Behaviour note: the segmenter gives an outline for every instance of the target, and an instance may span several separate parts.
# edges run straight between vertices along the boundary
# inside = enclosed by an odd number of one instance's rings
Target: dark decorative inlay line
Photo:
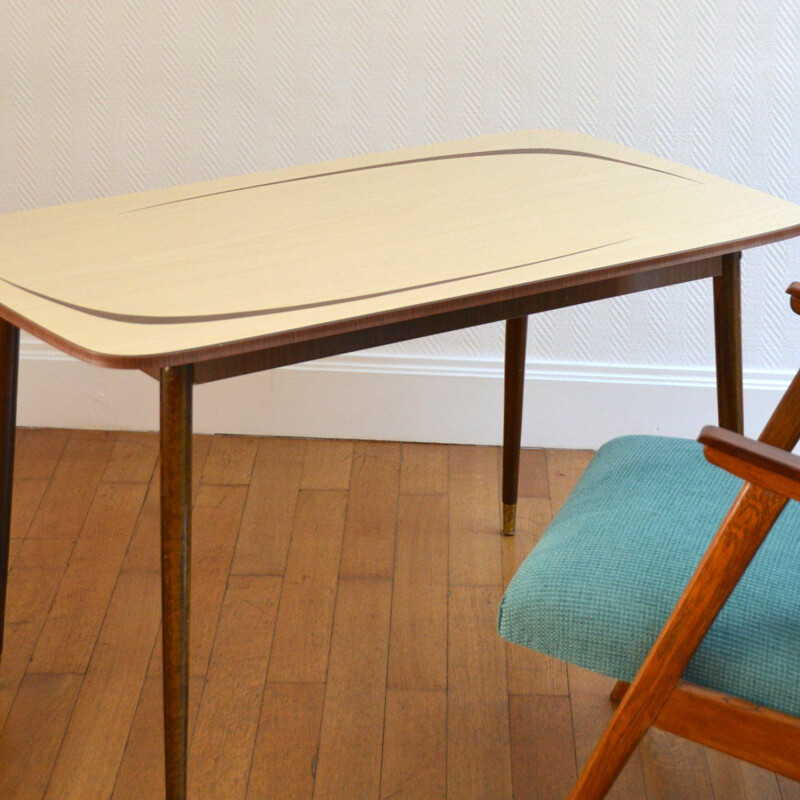
[[[700,183],[702,182],[673,172],[624,160],[587,152],[553,148],[514,148],[430,156],[362,166],[256,184],[208,193],[150,205],[130,210],[124,213],[129,213],[221,195],[271,186],[349,173],[429,162],[455,159],[511,155],[561,155],[593,159],[636,167],[645,170],[667,175],[691,182]]]
[[[246,311],[215,314],[176,316],[132,315],[106,311],[83,306],[49,296],[4,279],[0,279],[6,284],[36,297],[85,314],[114,321],[138,324],[183,324],[220,321],[271,315],[279,313],[323,307],[386,296],[501,273],[582,254],[617,245],[632,240],[629,238],[553,257],[502,268],[390,290],[319,302]]]

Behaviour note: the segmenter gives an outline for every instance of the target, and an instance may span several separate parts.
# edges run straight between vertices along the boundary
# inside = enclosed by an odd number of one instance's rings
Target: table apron
[[[429,316],[383,324],[363,329],[198,362],[194,363],[194,384],[201,384],[384,345],[513,318],[720,275],[724,256],[710,258],[614,277],[455,310],[436,313]],[[141,370],[158,380],[159,370],[154,368]]]

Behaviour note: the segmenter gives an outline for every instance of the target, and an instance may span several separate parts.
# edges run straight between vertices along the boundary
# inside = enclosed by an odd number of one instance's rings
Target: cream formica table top
[[[534,131],[490,136],[5,215],[0,218],[0,315],[84,360],[116,367],[155,367],[234,354],[289,341],[302,341],[358,320],[359,328],[391,320],[397,314],[425,316],[456,302],[476,305],[505,298],[522,287],[531,293],[608,277],[624,265],[631,272],[727,253],[800,234],[800,206],[626,147],[570,132]]]

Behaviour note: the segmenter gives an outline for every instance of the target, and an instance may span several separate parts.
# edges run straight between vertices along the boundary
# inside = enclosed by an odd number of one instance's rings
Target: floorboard
[[[523,451],[516,537],[500,536],[498,448],[197,435],[192,445],[194,490],[190,710],[190,797],[253,800],[467,800],[471,798],[556,800],[563,798],[614,710],[607,696],[614,681],[501,641],[496,634],[496,611],[504,587],[561,506],[592,455],[587,451]],[[160,622],[158,437],[153,434],[20,429],[18,436],[5,649],[0,665],[0,797],[4,800],[157,800],[164,793]],[[608,796],[616,800],[800,800],[800,784],[655,730],[645,738]]]

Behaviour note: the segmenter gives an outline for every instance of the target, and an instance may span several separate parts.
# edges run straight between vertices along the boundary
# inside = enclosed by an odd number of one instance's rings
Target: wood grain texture
[[[732,800],[746,800],[750,798],[763,798],[763,800],[782,800],[778,776],[766,770],[731,757],[721,752],[707,748],[705,752],[711,783],[715,798],[728,798]]]
[[[45,796],[49,800],[69,800],[90,797],[105,797],[111,794],[146,672],[147,662],[158,625],[160,600],[158,576],[147,574],[135,578],[129,575],[121,576],[108,610],[96,649],[82,684]]]
[[[800,750],[800,719],[703,687],[681,682],[673,692],[654,723],[656,727],[703,744],[743,760],[752,762],[800,781],[800,764],[796,756]],[[620,686],[627,691],[628,683]]]
[[[718,418],[721,427],[740,433],[744,431],[742,364],[741,295],[741,253],[729,253],[722,258],[723,273],[713,279],[715,350],[717,384]]]
[[[782,800],[798,800],[800,797],[800,783],[792,781],[784,776],[777,776],[779,786]]]
[[[518,660],[507,652],[494,631],[500,589],[477,571],[475,586],[449,584],[447,571],[448,447],[435,445],[413,448],[420,457],[404,484],[401,471],[397,538],[392,579],[344,579],[354,587],[335,626],[333,616],[348,490],[297,490],[306,441],[294,441],[293,453],[282,449],[288,440],[261,440],[249,484],[199,484],[210,437],[195,437],[193,484],[198,485],[194,532],[197,562],[192,589],[196,642],[189,686],[189,781],[201,796],[224,792],[254,800],[313,800],[325,695],[329,688],[325,793],[334,793],[341,780],[329,771],[351,770],[361,754],[354,737],[336,738],[352,721],[366,741],[363,764],[351,780],[379,797],[446,797],[448,746],[451,764],[450,797],[563,797],[564,776],[585,760],[614,709],[607,696],[612,681],[576,668],[539,660]],[[119,492],[144,490],[144,481],[115,481],[115,477],[143,477],[153,456],[139,435],[118,434],[94,497],[74,543],[72,539],[14,538],[17,555],[9,579],[8,638],[0,669],[0,781],[4,796],[41,800],[55,765],[53,797],[163,800],[165,790],[157,571],[146,556],[150,545],[157,556],[157,537],[140,536],[136,557],[120,570],[88,668],[65,678],[51,672],[34,672],[31,658],[44,629],[58,631],[68,618],[82,619],[83,592],[58,592],[74,547],[128,535],[133,522]],[[784,800],[798,800],[797,784],[728,757],[680,744],[669,734],[658,734],[644,748],[649,796],[669,799],[696,782],[701,797],[711,785],[716,800],[771,800],[778,784]],[[262,493],[287,496],[274,500],[277,518],[293,527],[287,575],[235,574],[234,541],[245,534],[244,499]],[[319,682],[267,681],[266,659],[275,661],[279,642],[268,643],[272,613],[297,602],[297,585],[318,587],[317,578],[331,587],[330,600],[308,605],[330,615],[312,640],[282,638],[282,677],[302,676],[305,664],[323,665]],[[503,553],[504,577],[530,549],[549,518],[550,497],[520,495],[518,536],[501,541],[496,529],[491,534]],[[555,504],[586,461],[585,453],[536,452],[530,468],[553,479]],[[56,473],[67,434],[48,431],[32,449],[42,453],[42,465],[19,463],[32,482]],[[645,800],[642,759],[637,752],[608,796],[621,800]],[[320,485],[339,484],[342,464],[331,458],[328,477],[312,452],[314,481]],[[271,485],[259,466],[276,453],[275,471],[286,465],[291,477]],[[491,456],[495,477],[499,450],[486,447]],[[336,655],[327,669],[333,631]],[[135,531],[143,531],[146,500]],[[366,611],[378,596],[379,615]],[[297,520],[285,521],[298,501]],[[102,605],[97,595],[90,616]],[[482,565],[493,576],[495,563]],[[442,631],[449,604],[451,619]],[[156,472],[149,485],[159,489]]]
[[[269,682],[307,682],[324,683],[327,675],[328,653],[334,610],[347,498],[346,492],[322,491],[302,491],[299,496],[275,632],[269,671]]]
[[[699,744],[673,736],[653,728],[643,740],[640,746],[648,800],[673,800],[677,798],[689,797],[699,800],[716,800],[704,751]]]
[[[10,562],[11,517],[14,462],[16,435],[17,382],[19,358],[19,329],[4,321],[0,325],[0,426],[0,507],[0,655],[3,648],[5,610],[7,591],[7,580]]]
[[[453,586],[450,591],[449,608],[448,680],[448,745],[447,750],[448,796],[455,798],[492,798],[509,797],[512,793],[511,768],[511,748],[508,723],[508,701],[506,679],[505,649],[495,632],[496,610],[501,598],[500,586]]]
[[[615,707],[609,700],[609,690],[613,683],[612,679],[570,664],[567,668],[569,677],[569,693],[572,715],[576,761],[579,771],[583,768],[593,749],[612,717]],[[607,795],[607,800],[647,800],[647,795],[640,746],[628,761]],[[664,781],[668,784],[668,776],[664,775]]]
[[[445,691],[389,689],[386,694],[386,704],[380,796],[381,800],[445,800],[447,796],[447,771],[446,764],[447,742],[446,730],[447,716],[447,700]]]
[[[9,568],[13,567],[14,559],[36,513],[49,483],[48,479],[23,479],[14,481],[13,512],[11,522],[11,534]]]
[[[187,800],[189,697],[189,658],[192,555],[192,411],[193,387],[191,366],[163,368],[160,377],[160,494],[161,544],[162,669],[166,797],[170,800]]]
[[[593,452],[585,450],[559,450],[547,451],[547,464],[550,495],[550,502],[553,515],[557,514],[563,504],[593,456]]]
[[[347,490],[350,485],[354,445],[353,441],[314,439],[306,442],[305,454],[300,485],[300,489],[335,490]]]
[[[510,732],[512,752],[513,797],[526,800],[547,800],[566,796],[576,776],[570,703],[568,696],[513,695],[509,697]]]
[[[31,538],[60,538],[76,540],[88,512],[114,446],[117,434],[100,431],[72,431],[62,453],[49,485],[41,501],[27,534]]]
[[[429,315],[434,308],[479,305],[513,296],[522,287],[530,294],[611,276],[618,269],[639,273],[655,266],[728,253],[800,233],[800,210],[796,206],[679,165],[608,142],[561,130],[510,133],[57,207],[6,215],[0,218],[0,302],[6,319],[82,358],[111,366],[162,366],[253,349],[288,331],[313,340],[326,325],[346,330],[357,317],[368,325],[396,314]]]
[[[18,428],[15,461],[15,476],[19,479],[48,479],[52,477],[64,449],[69,438],[70,432],[64,429],[30,428]]]
[[[27,668],[42,628],[47,618],[55,595],[69,560],[73,544],[65,540],[25,540],[20,545],[13,568],[10,574],[6,612],[6,645],[0,664],[0,726],[6,718]]]
[[[500,521],[499,496],[499,461],[497,451],[486,448],[466,446],[450,446],[448,450],[450,490],[449,515],[449,581],[451,585],[493,584],[498,586],[502,585],[502,559],[501,544],[496,537]]]
[[[394,573],[391,632],[389,651],[388,686],[399,689],[443,689],[447,687],[448,551],[447,532],[447,498],[440,495],[405,495],[400,498],[398,510],[397,546]]]
[[[236,546],[232,571],[237,574],[284,575],[305,453],[306,441],[293,439],[264,439],[258,443],[258,448],[248,489],[246,505]]]
[[[158,434],[149,432],[139,433],[130,432],[123,437],[119,437],[115,443],[102,477],[104,482],[140,482],[149,483],[152,477],[158,457]]]
[[[378,579],[341,579],[338,590],[320,740],[319,754],[313,800],[332,798],[376,797],[379,789],[384,713],[392,582]]]
[[[138,701],[114,787],[113,800],[138,800],[146,799],[160,800],[165,796],[163,702],[163,690],[161,676],[146,676]],[[196,721],[203,679],[190,677],[189,696],[189,729],[191,742],[191,732]]]
[[[196,495],[192,520],[192,576],[190,603],[192,611],[190,627],[191,650],[190,669],[193,675],[204,675],[207,669],[227,585],[237,535],[246,496],[246,486],[201,485]],[[153,652],[148,674],[161,674],[162,650],[159,640]]]
[[[247,795],[248,800],[308,800],[312,797],[316,770],[325,688],[324,683],[267,683],[263,698],[257,740],[254,748]]]
[[[82,676],[78,674],[50,675],[27,675],[20,687],[3,733],[0,737],[0,796],[20,800],[38,800],[43,796],[82,682]]]
[[[704,453],[708,461],[743,479],[791,499],[800,500],[800,456],[762,442],[753,440],[727,430],[706,425],[702,430],[698,439],[704,446]]]
[[[504,399],[502,472],[503,533],[509,535],[515,533],[519,477],[526,350],[528,318],[524,316],[510,319],[506,321],[504,371]]]
[[[232,576],[229,581],[191,744],[188,789],[188,797],[227,800],[244,800],[247,789],[280,590],[280,580],[274,577],[254,576]]]
[[[123,565],[123,570],[140,571],[160,571],[160,485],[158,480],[151,480],[145,500],[137,521]],[[192,498],[196,500],[205,461],[210,450],[211,436],[194,434],[192,445]]]
[[[342,547],[340,577],[370,577],[391,579],[393,573],[399,484],[400,444],[391,442],[357,442],[354,447],[347,516]]]
[[[257,449],[257,442],[248,437],[216,435],[212,438],[210,451],[205,463],[201,481],[206,484],[238,485],[249,485]]]
[[[781,399],[778,409],[771,416],[767,422],[758,440],[772,446],[789,451],[793,450],[800,439],[800,371],[798,371]]]
[[[12,537],[9,542],[9,565],[8,569],[10,570],[13,561],[16,556],[18,552],[22,542],[21,538],[16,538]]]
[[[400,476],[400,493],[405,494],[446,494],[448,489],[447,450],[441,446],[419,443],[402,443],[402,456]]]
[[[519,482],[519,497],[549,499],[550,494],[549,483],[547,451],[540,449],[522,449],[520,457]]]
[[[86,671],[116,582],[134,525],[146,491],[146,484],[100,484],[79,539],[74,549],[28,668],[28,672],[65,673],[82,673]]]

